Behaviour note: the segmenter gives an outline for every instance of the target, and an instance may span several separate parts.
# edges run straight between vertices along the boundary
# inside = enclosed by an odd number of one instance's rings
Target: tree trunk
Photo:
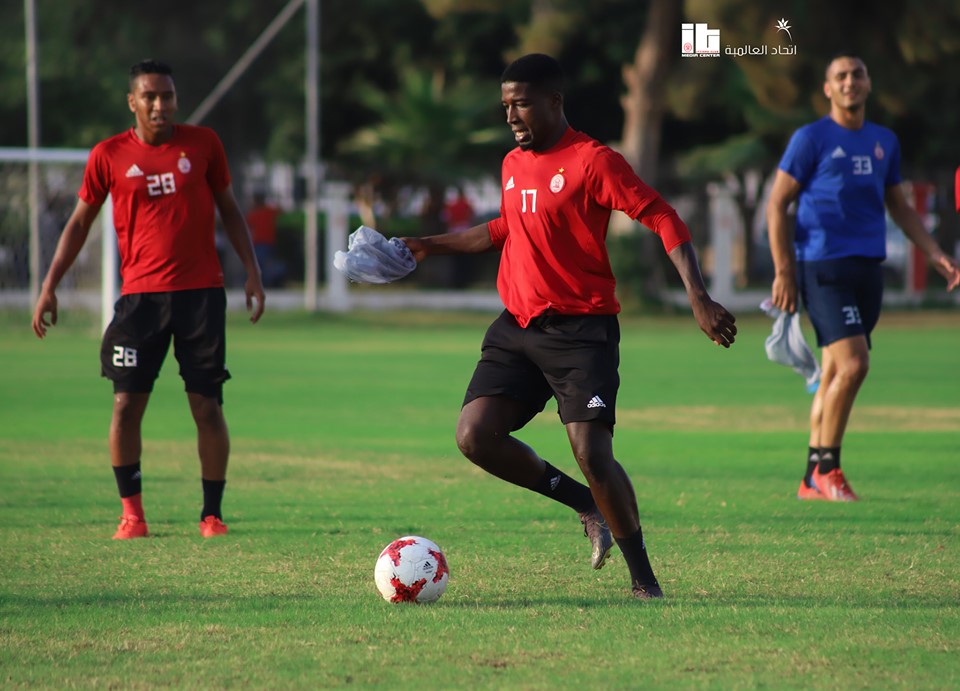
[[[661,139],[662,120],[666,109],[665,100],[666,79],[679,48],[681,13],[681,0],[652,0],[645,27],[632,64],[623,65],[622,74],[627,93],[621,98],[624,115],[624,128],[619,150],[628,162],[645,182],[653,186],[656,182]],[[666,285],[666,276],[660,243],[653,233],[640,230],[640,262],[645,275],[641,285],[642,299],[657,301]],[[610,231],[615,234],[637,232],[637,224],[622,214],[615,214],[612,218]]]
[[[624,115],[624,126],[620,150],[626,159],[642,178],[650,185],[656,183],[661,137],[661,125],[665,109],[665,94],[666,78],[679,51],[679,41],[681,17],[681,3],[676,0],[652,0],[646,24],[634,57],[634,62],[623,66],[623,78],[627,92],[621,99]]]

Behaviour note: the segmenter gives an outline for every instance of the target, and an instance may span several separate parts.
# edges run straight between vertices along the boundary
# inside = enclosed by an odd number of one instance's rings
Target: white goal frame
[[[101,237],[101,285],[100,296],[101,330],[105,330],[112,317],[113,307],[119,292],[117,277],[119,260],[113,217],[112,200],[108,197],[100,211]],[[34,168],[41,163],[60,163],[85,164],[89,156],[89,149],[73,149],[15,148],[0,148],[0,163],[25,163]],[[43,269],[40,265],[39,249],[40,244],[38,223],[34,222],[35,214],[33,210],[38,209],[40,205],[38,185],[31,185],[29,204],[31,209],[30,238],[30,285],[27,301],[30,310],[39,297],[39,288]]]

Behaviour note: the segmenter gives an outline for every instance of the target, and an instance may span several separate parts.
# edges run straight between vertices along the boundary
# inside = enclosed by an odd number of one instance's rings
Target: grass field
[[[617,454],[634,480],[651,556],[667,598],[646,604],[628,598],[628,572],[618,553],[600,573],[589,570],[589,545],[572,511],[487,476],[459,456],[452,435],[462,395],[490,315],[317,315],[268,313],[260,325],[231,317],[225,409],[232,433],[231,471],[224,506],[229,536],[204,542],[197,532],[200,490],[194,431],[171,354],[144,421],[144,499],[152,538],[126,542],[110,541],[120,507],[105,447],[111,400],[109,384],[99,378],[98,341],[90,319],[68,313],[43,343],[31,336],[28,316],[0,314],[0,684],[6,688],[524,688],[873,688],[944,689],[960,687],[960,406],[957,392],[958,314],[885,315],[874,338],[873,369],[860,397],[844,447],[844,467],[863,502],[847,505],[795,501],[806,445],[807,396],[799,375],[765,360],[762,343],[771,323],[763,317],[742,319],[739,342],[728,352],[709,344],[689,318],[624,318]],[[387,541],[406,533],[424,534],[445,548],[452,575],[445,597],[431,606],[395,606],[381,601],[373,582],[374,561]],[[567,473],[577,473],[554,409],[548,406],[519,436]]]

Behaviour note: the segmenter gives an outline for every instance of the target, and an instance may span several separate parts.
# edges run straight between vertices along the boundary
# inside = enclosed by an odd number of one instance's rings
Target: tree
[[[503,147],[505,128],[493,119],[497,111],[492,107],[490,94],[497,94],[495,83],[484,86],[462,80],[449,84],[444,71],[410,67],[402,71],[399,88],[391,93],[369,85],[358,91],[363,105],[376,115],[376,123],[358,131],[340,145],[339,152],[349,161],[356,162],[367,180],[376,179],[379,193],[391,200],[400,185],[422,184],[428,188],[430,196],[429,208],[435,210],[435,215],[427,220],[436,223],[442,210],[446,185],[490,171]],[[366,201],[368,225],[374,225],[369,197]]]
[[[652,0],[643,33],[632,63],[623,66],[623,79],[626,91],[621,100],[625,116],[620,151],[641,177],[650,184],[656,183],[663,120],[666,110],[666,82],[676,56],[676,38],[680,22],[680,4],[672,0]]]

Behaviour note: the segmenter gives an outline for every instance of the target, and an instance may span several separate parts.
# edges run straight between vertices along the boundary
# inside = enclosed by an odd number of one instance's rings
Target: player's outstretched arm
[[[256,323],[263,314],[265,306],[265,295],[260,268],[257,260],[249,230],[232,191],[232,187],[228,185],[223,191],[213,194],[228,238],[246,270],[247,276],[244,287],[247,311],[251,313],[250,321]]]
[[[696,320],[702,331],[716,344],[727,348],[734,343],[737,332],[734,315],[729,312],[721,305],[711,299],[704,284],[694,248],[690,242],[684,242],[672,249],[668,255],[682,278]]]
[[[960,284],[960,268],[956,260],[944,253],[936,241],[927,231],[921,218],[908,202],[900,184],[886,189],[885,194],[885,202],[891,217],[904,233],[927,257],[933,266],[947,281],[947,290],[952,290]]]
[[[486,222],[461,232],[430,236],[420,238],[414,237],[404,237],[400,238],[407,246],[413,254],[418,263],[428,256],[433,255],[468,254],[486,252],[494,247]]]
[[[66,224],[57,245],[54,257],[41,287],[39,297],[33,314],[32,327],[37,337],[42,339],[45,335],[48,327],[57,323],[58,309],[56,289],[65,274],[73,264],[86,241],[90,228],[100,209],[100,205],[91,205],[79,199],[77,204]]]

